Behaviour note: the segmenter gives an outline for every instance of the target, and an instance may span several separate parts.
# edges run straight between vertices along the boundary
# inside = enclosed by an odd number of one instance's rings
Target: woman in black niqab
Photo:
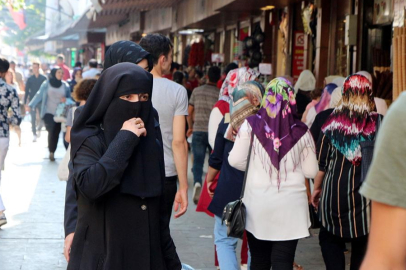
[[[162,144],[156,131],[151,100],[152,90],[152,75],[133,63],[120,63],[104,71],[99,79],[81,112],[75,120],[71,133],[71,155],[73,180],[78,196],[78,220],[70,255],[68,269],[159,269],[182,269],[168,228],[161,219],[164,215],[163,195],[164,168]],[[146,127],[146,136],[137,136],[134,132],[122,130],[123,122],[135,118],[140,118]],[[149,94],[149,99],[145,101],[131,102],[120,97],[141,94]]]
[[[107,146],[109,146],[126,121],[132,118],[141,118],[145,125],[147,132],[147,136],[138,138],[140,141],[130,160],[130,167],[126,169],[121,184],[121,189],[123,193],[128,193],[136,196],[147,197],[160,196],[163,189],[161,180],[165,177],[161,174],[159,164],[159,148],[157,144],[154,123],[151,98],[152,94],[152,75],[146,72],[136,65],[128,63],[116,64],[111,70],[106,70],[99,79],[81,112],[74,124],[72,128],[72,144],[71,157],[74,158],[76,153],[83,142],[89,137],[103,131]],[[148,94],[149,98],[147,101],[131,102],[123,100],[119,97],[133,94]]]
[[[150,54],[143,49],[137,44],[131,41],[119,41],[110,46],[105,55],[104,71],[117,64],[127,62],[139,65],[144,69],[150,71],[153,66],[151,60]],[[67,259],[69,258],[69,251],[72,237],[75,231],[77,220],[77,210],[76,193],[72,186],[73,180],[70,175],[67,185],[65,207],[65,216],[64,220],[66,237],[65,244],[64,253]],[[152,109],[155,120],[155,129],[158,140],[161,141],[161,133],[159,127],[159,119],[157,111],[154,108]],[[98,88],[99,88],[97,96],[101,98],[103,96],[103,92],[106,88],[99,85]],[[75,123],[79,116],[82,111],[83,106],[80,106],[75,112]],[[91,115],[87,112],[88,117]],[[117,126],[115,130],[119,130]],[[118,123],[112,123],[113,125]],[[84,132],[90,132],[88,130]],[[151,99],[151,94],[149,98]]]

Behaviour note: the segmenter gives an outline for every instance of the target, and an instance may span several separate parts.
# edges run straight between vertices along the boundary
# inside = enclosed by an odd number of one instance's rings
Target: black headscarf
[[[53,68],[51,71],[50,75],[49,76],[49,82],[51,86],[57,88],[61,87],[62,83],[62,80],[58,80],[56,77],[56,72],[59,70],[61,70],[61,68]]]
[[[136,64],[140,63],[144,59],[148,59],[148,70],[151,71],[153,66],[152,60],[149,52],[145,51],[142,47],[135,43],[131,41],[119,41],[110,46],[105,55],[104,70],[105,70],[114,65],[118,63],[126,62],[130,62]]]
[[[107,145],[109,145],[121,128],[124,122],[132,118],[137,117],[141,118],[144,122],[147,132],[147,137],[140,137],[140,141],[133,153],[129,161],[129,165],[123,175],[120,186],[120,192],[141,197],[151,197],[161,195],[162,189],[163,172],[162,163],[160,158],[163,154],[156,140],[157,136],[155,126],[152,103],[151,101],[153,81],[152,75],[140,67],[132,63],[119,63],[110,68],[106,69],[98,80],[82,110],[75,120],[74,124],[71,131],[71,157],[74,167],[74,159],[77,152],[86,139],[101,132],[103,127]],[[150,97],[148,101],[142,102],[130,102],[120,99],[121,95],[148,93]]]

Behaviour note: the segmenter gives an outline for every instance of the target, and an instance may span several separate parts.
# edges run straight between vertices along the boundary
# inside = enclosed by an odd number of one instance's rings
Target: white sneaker
[[[196,206],[198,202],[200,197],[201,192],[201,188],[202,188],[200,183],[196,182],[198,183],[195,183],[193,193],[193,201]]]
[[[241,266],[241,270],[247,270],[248,266],[247,264],[242,264]]]
[[[33,138],[33,142],[37,142],[37,135],[34,135]]]

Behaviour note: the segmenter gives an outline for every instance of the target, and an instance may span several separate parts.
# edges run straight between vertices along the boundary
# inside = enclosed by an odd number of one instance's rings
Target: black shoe
[[[53,161],[51,162],[55,161],[54,154],[53,152],[50,152],[49,157],[50,161]]]

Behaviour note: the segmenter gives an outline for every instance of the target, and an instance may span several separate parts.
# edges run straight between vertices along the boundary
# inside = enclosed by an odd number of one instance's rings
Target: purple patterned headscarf
[[[294,90],[290,82],[283,78],[279,77],[274,79],[267,85],[260,109],[256,115],[246,118],[256,137],[268,155],[271,163],[275,167],[279,174],[281,162],[287,154],[296,144],[308,130],[307,126],[299,120],[296,114],[296,103]],[[264,167],[268,167],[265,160],[263,160]],[[300,160],[299,157],[295,163],[295,167]],[[280,182],[280,178],[278,174],[278,185]],[[273,170],[269,169],[270,173]]]
[[[333,83],[330,83],[326,85],[324,89],[321,97],[319,101],[314,107],[316,111],[316,113],[318,113],[325,110],[329,108],[330,105],[331,95],[333,92],[337,87],[337,85]]]

